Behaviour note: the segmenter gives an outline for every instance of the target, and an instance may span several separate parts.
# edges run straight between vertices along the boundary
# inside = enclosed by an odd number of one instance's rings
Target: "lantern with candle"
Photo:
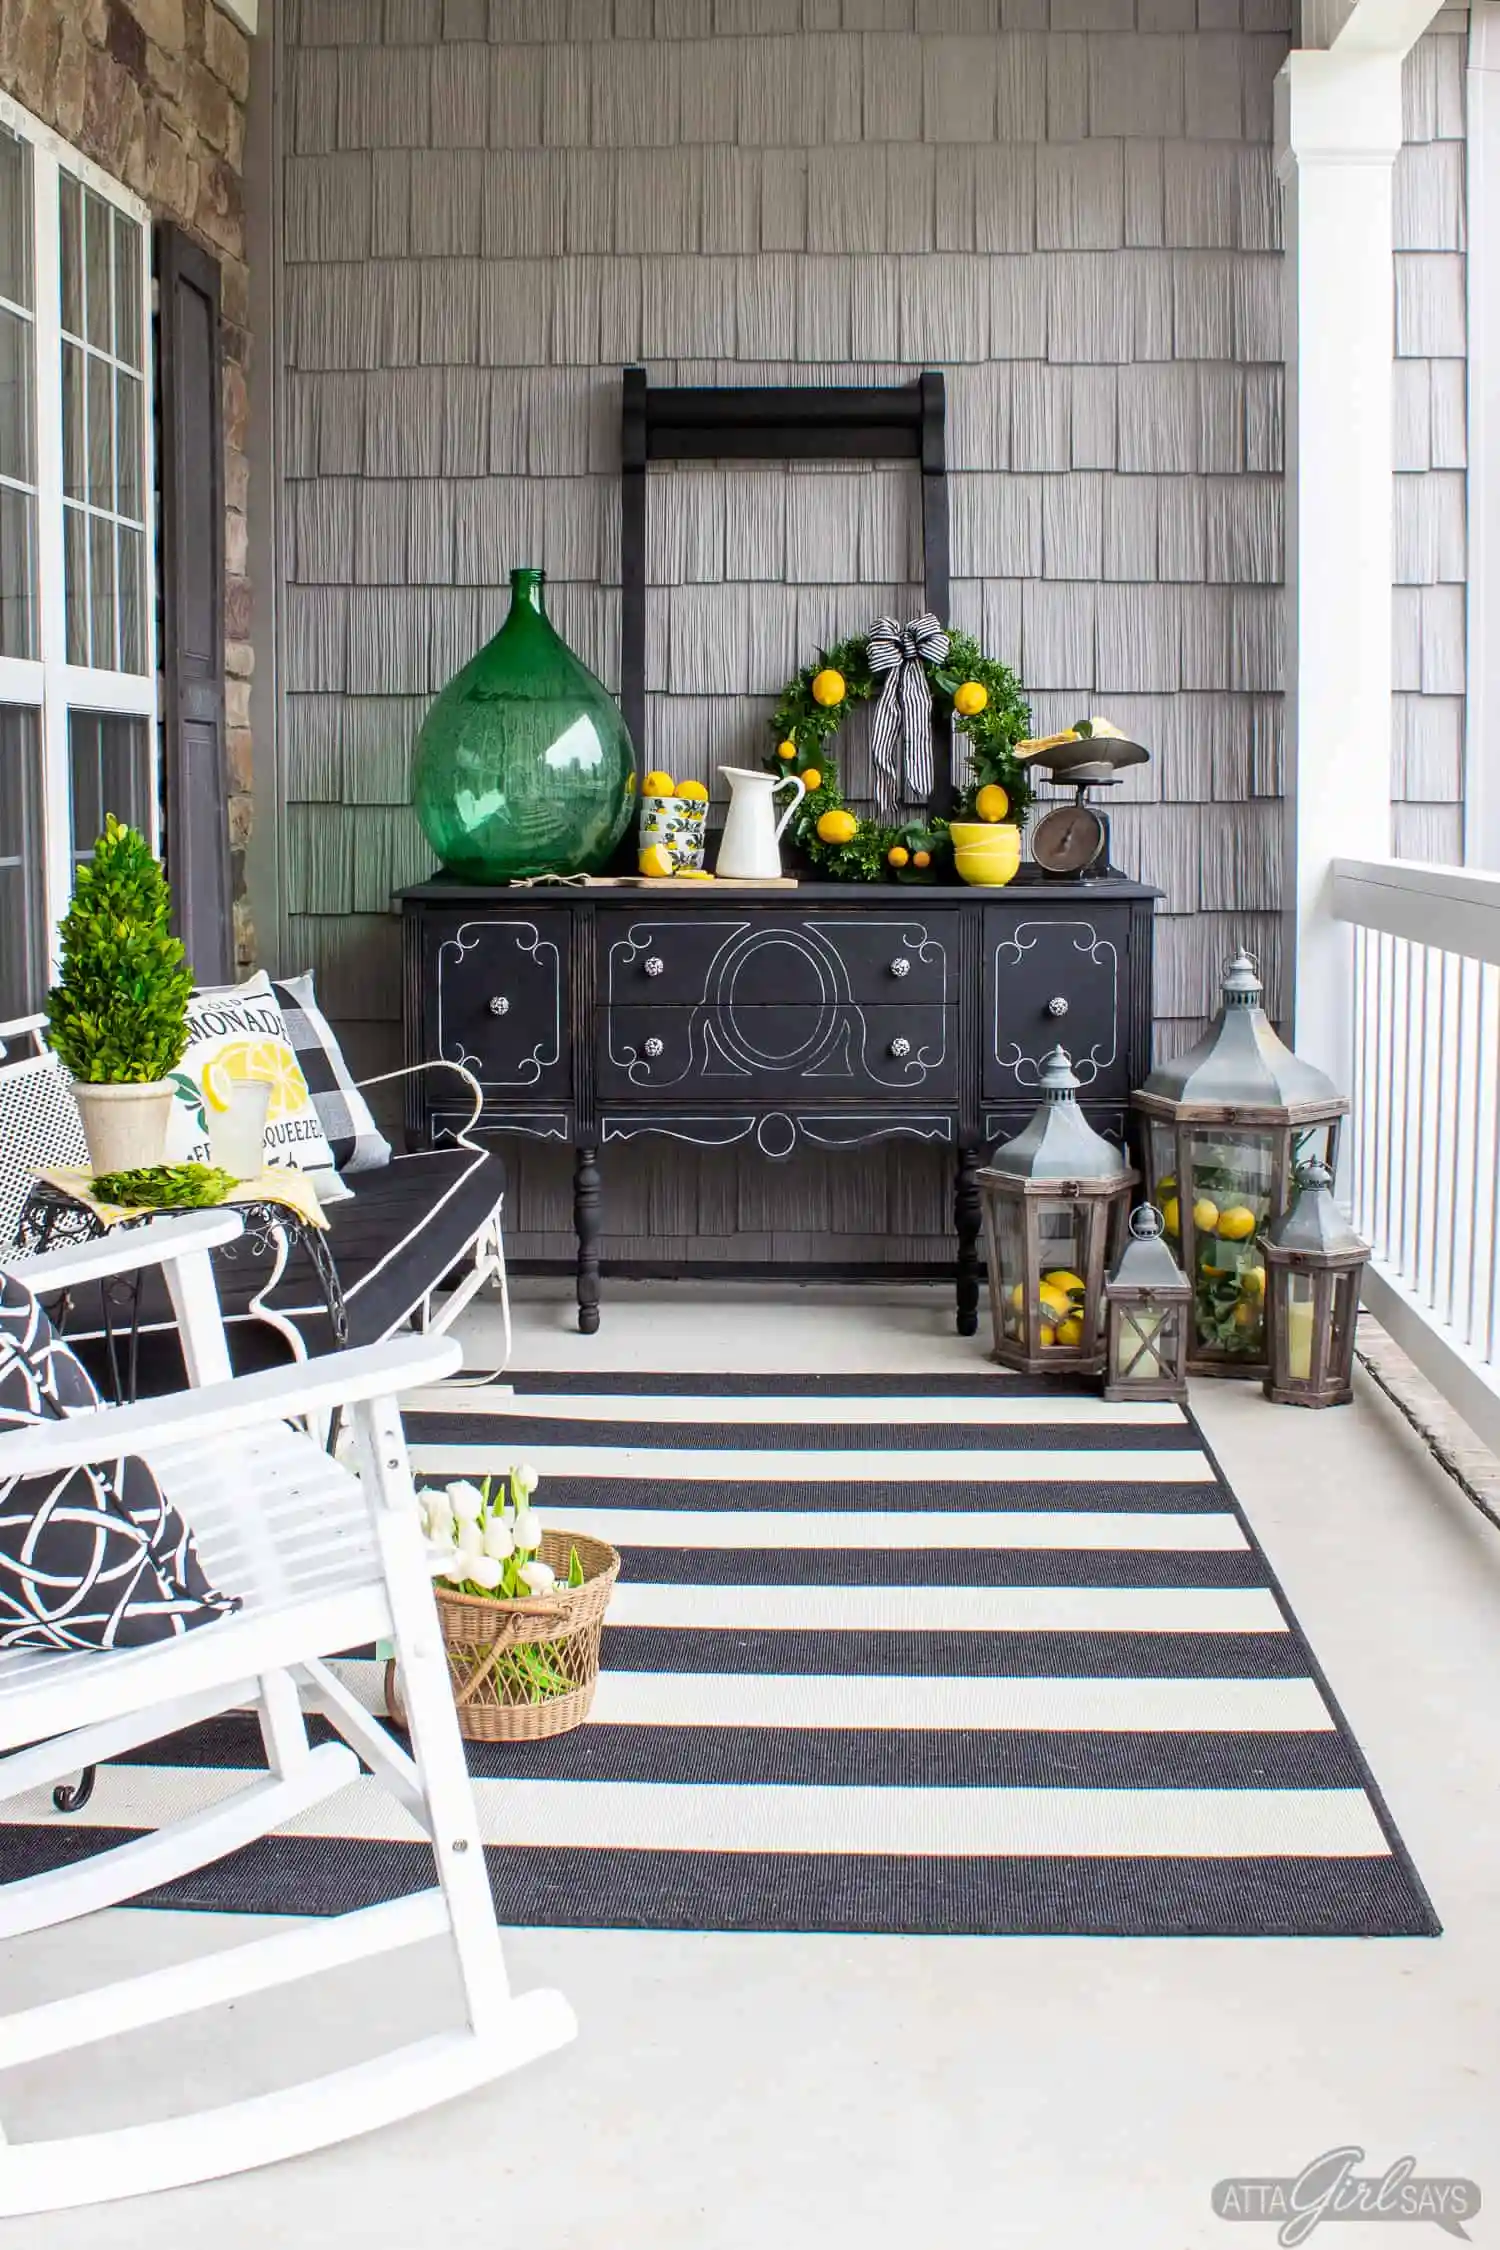
[[[1252,957],[1242,951],[1227,964],[1220,1011],[1205,1037],[1187,1052],[1153,1071],[1132,1102],[1145,1119],[1149,1199],[1162,1211],[1167,1237],[1195,1292],[1187,1361],[1190,1373],[1264,1376],[1269,1368],[1264,1311],[1266,1276],[1257,1238],[1290,1207],[1296,1164],[1314,1159],[1336,1168],[1339,1121],[1349,1106],[1324,1073],[1296,1057],[1278,1036],[1261,1005],[1263,986]]]
[[[1194,1291],[1165,1242],[1162,1215],[1148,1203],[1132,1213],[1127,1244],[1104,1286],[1107,1330],[1103,1395],[1107,1400],[1164,1399],[1186,1403],[1189,1309]]]
[[[1316,1407],[1348,1404],[1353,1396],[1352,1367],[1361,1278],[1370,1250],[1344,1219],[1333,1198],[1333,1177],[1326,1164],[1314,1159],[1297,1167],[1297,1196],[1290,1210],[1269,1229],[1263,1244],[1266,1272],[1266,1315],[1270,1368],[1264,1383],[1265,1396],[1274,1402]]]
[[[1103,1273],[1137,1175],[1119,1150],[1093,1130],[1077,1101],[1079,1085],[1066,1052],[1059,1046],[1040,1065],[1041,1105],[1019,1135],[996,1150],[977,1176],[985,1211],[995,1360],[1019,1372],[1099,1375],[1102,1369]]]

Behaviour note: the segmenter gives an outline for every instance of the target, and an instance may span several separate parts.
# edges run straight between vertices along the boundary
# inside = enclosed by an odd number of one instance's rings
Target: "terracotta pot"
[[[95,1176],[157,1165],[164,1161],[168,1127],[176,1091],[171,1081],[119,1084],[96,1084],[73,1081],[73,1090]]]

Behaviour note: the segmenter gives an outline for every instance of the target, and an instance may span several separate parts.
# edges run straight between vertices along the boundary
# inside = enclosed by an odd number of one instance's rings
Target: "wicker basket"
[[[545,1530],[539,1556],[558,1573],[559,1585],[543,1595],[512,1599],[472,1596],[434,1585],[461,1732],[472,1741],[531,1741],[563,1732],[582,1723],[591,1708],[597,1681],[603,1618],[619,1569],[619,1553],[606,1541]],[[548,1662],[573,1685],[540,1701],[527,1700],[520,1684],[496,1674],[500,1658],[514,1648],[546,1644]],[[389,1661],[385,1677],[387,1705],[393,1720],[405,1724],[395,1663]],[[584,1584],[569,1588],[565,1582],[574,1549],[584,1572]]]

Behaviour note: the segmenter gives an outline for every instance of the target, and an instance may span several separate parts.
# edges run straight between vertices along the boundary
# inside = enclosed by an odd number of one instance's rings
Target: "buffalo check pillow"
[[[164,1495],[148,1463],[126,1455],[52,1476],[5,1476],[3,1439],[7,1433],[98,1409],[100,1398],[90,1378],[29,1291],[10,1276],[0,1275],[0,1649],[111,1651],[165,1641],[238,1609],[240,1601],[217,1591],[206,1577],[184,1518]]]
[[[355,1174],[384,1167],[392,1160],[392,1146],[379,1131],[366,1100],[354,1082],[335,1035],[317,1003],[312,971],[275,981],[272,989],[285,1021],[288,1036],[337,1169]]]

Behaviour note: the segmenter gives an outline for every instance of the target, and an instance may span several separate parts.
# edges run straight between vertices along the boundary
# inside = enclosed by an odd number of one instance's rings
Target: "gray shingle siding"
[[[1116,857],[1164,889],[1156,1013],[1163,1052],[1196,1034],[1230,942],[1251,942],[1279,991],[1283,448],[1280,205],[1271,159],[1271,84],[1287,45],[1290,0],[622,0],[289,0],[285,15],[284,557],[289,951],[319,968],[336,1013],[394,1018],[397,939],[380,891],[426,864],[404,803],[408,747],[427,699],[500,621],[509,566],[542,562],[558,626],[608,683],[618,685],[616,425],[619,365],[641,357],[664,382],[894,381],[934,364],[949,377],[955,618],[1021,671],[1042,730],[1101,707],[1155,749],[1122,793]],[[647,760],[704,779],[759,740],[774,689],[811,646],[917,597],[915,493],[900,475],[807,470],[664,471],[651,485]],[[1410,62],[1397,188],[1397,848],[1456,835],[1464,685],[1462,20],[1448,13]],[[674,1158],[660,1177],[648,1158],[607,1250],[740,1236],[739,1256],[783,1226],[837,1233],[849,1255],[913,1256],[946,1228],[937,1159],[882,1156],[857,1209],[831,1166],[779,1218],[742,1167]],[[520,1249],[560,1249],[568,1214],[545,1152],[522,1152]],[[851,783],[868,782],[864,747],[852,725],[841,743]]]

